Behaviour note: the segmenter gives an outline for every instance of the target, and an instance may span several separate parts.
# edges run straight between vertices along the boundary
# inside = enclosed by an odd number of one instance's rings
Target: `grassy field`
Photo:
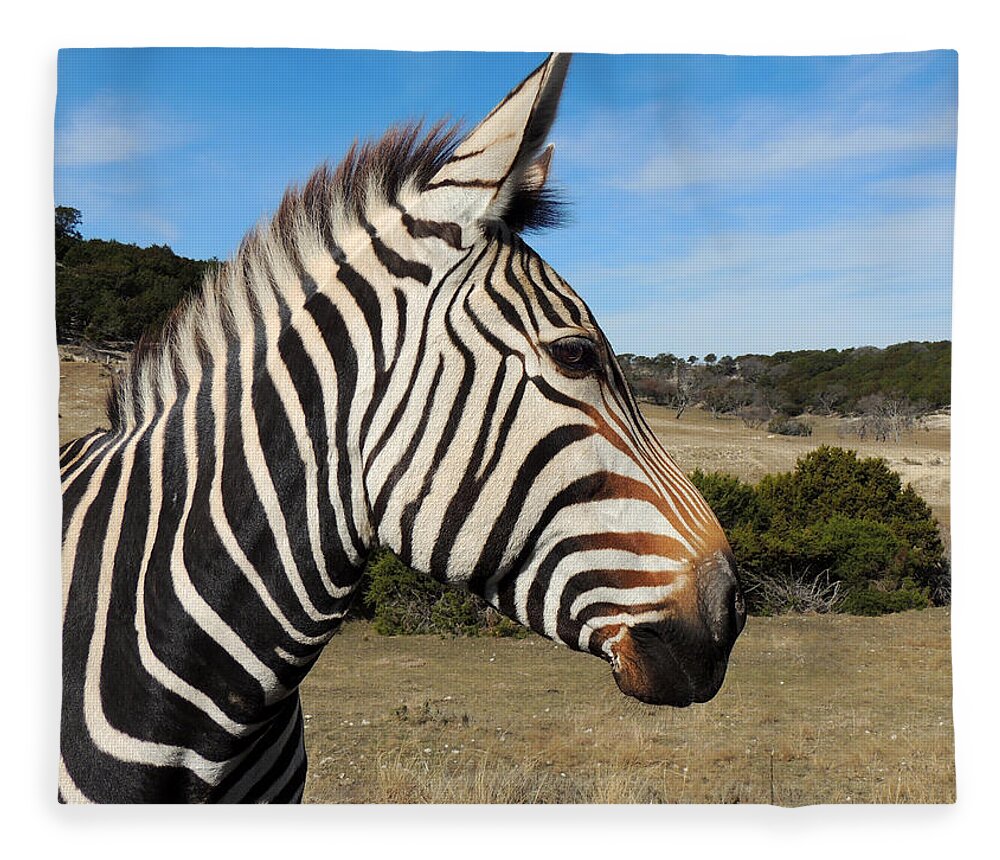
[[[524,640],[379,637],[365,622],[352,622],[332,642],[303,687],[310,766],[305,799],[311,802],[405,802],[764,803],[935,803],[955,800],[948,611],[935,609],[874,619],[842,616],[751,618],[734,651],[729,676],[719,695],[709,703],[681,710],[644,705],[620,695],[604,663],[534,636]]]
[[[949,612],[943,608],[871,619],[842,616],[794,616],[751,618],[734,651],[727,681],[714,701],[682,710],[650,707],[621,696],[604,663],[533,636],[523,640],[377,636],[365,622],[351,622],[332,641],[302,688],[310,766],[305,799],[309,802],[588,802],[599,803],[700,802],[805,804],[810,803],[939,803],[955,801]],[[812,438],[776,437],[689,409],[679,422],[668,409],[643,407],[648,420],[683,468],[721,469],[749,480],[794,467],[795,459],[825,441],[883,457],[929,501],[947,539],[949,527],[949,428],[945,417],[911,434],[899,445],[862,444],[839,437],[836,419],[817,418]],[[62,362],[59,424],[63,442],[101,425],[109,372],[97,364]]]
[[[769,434],[765,428],[747,429],[738,419],[727,417],[716,419],[702,410],[685,410],[681,420],[674,419],[674,410],[643,403],[642,410],[652,428],[681,467],[688,471],[698,468],[707,471],[722,470],[754,483],[766,474],[793,470],[798,458],[822,444],[855,449],[861,456],[882,458],[929,503],[947,541],[950,529],[950,417],[943,415],[929,416],[919,428],[907,434],[899,444],[891,443],[861,442],[855,437],[841,435],[844,424],[840,419],[821,416],[811,416],[806,420],[814,426],[811,437],[786,437]]]

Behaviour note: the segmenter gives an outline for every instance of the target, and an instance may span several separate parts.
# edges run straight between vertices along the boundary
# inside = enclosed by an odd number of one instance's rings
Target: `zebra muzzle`
[[[701,565],[697,575],[698,587],[697,611],[692,614],[677,613],[661,621],[632,625],[616,645],[612,662],[615,680],[622,692],[647,703],[685,707],[696,702],[706,702],[715,696],[722,684],[733,645],[745,625],[745,609],[742,595],[736,581],[729,558],[720,554]]]

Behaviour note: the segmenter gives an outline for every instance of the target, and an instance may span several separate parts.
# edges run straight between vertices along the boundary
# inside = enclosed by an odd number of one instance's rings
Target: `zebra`
[[[347,612],[365,564],[377,547],[389,548],[411,567],[481,595],[504,614],[551,640],[607,660],[620,691],[644,702],[683,707],[716,694],[746,616],[730,546],[713,512],[646,425],[601,328],[582,299],[525,242],[521,233],[558,220],[547,180],[554,147],[546,144],[568,68],[569,56],[553,54],[466,134],[449,124],[397,126],[378,141],[353,146],[337,168],[320,167],[302,187],[290,187],[273,218],[250,231],[231,260],[207,275],[201,292],[173,313],[159,337],[141,341],[108,396],[109,428],[69,443],[59,452],[63,494],[63,686],[59,799],[65,802],[297,802],[302,798],[307,770],[298,687]]]

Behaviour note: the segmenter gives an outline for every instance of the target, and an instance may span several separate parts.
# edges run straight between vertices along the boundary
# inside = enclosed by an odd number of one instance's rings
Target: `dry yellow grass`
[[[906,434],[900,444],[859,441],[855,436],[843,436],[843,423],[840,419],[821,416],[809,416],[807,420],[814,426],[811,437],[785,437],[769,434],[765,428],[746,428],[738,419],[731,417],[714,418],[700,409],[687,409],[680,420],[675,419],[673,410],[644,403],[641,410],[652,428],[683,469],[721,470],[755,483],[766,474],[792,470],[797,459],[823,443],[857,450],[860,456],[885,458],[890,466],[928,502],[942,527],[947,541],[950,524],[950,417],[941,415],[931,416],[917,429]]]
[[[719,802],[732,803],[941,803],[955,800],[948,611],[937,609],[873,619],[842,616],[753,618],[737,645],[727,683],[712,702],[682,710],[652,707],[621,697],[603,663],[533,636],[523,641],[378,636],[363,622],[350,623],[332,642],[303,687],[311,767],[305,799],[310,802],[581,803]]]

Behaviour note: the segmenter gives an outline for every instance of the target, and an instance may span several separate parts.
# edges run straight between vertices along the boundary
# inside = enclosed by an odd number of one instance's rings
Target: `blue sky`
[[[797,348],[823,348],[951,338],[952,221],[957,97],[957,54],[936,52],[830,57],[743,57],[700,55],[576,55],[552,138],[557,147],[551,177],[569,203],[567,224],[527,239],[588,301],[618,352],[734,355]],[[377,136],[393,123],[412,118],[477,120],[545,56],[541,54],[435,53],[186,49],[65,50],[60,53],[55,156],[56,203],[82,209],[84,235],[138,243],[165,243],[190,258],[228,257],[248,227],[272,211],[289,181],[303,181],[324,158],[336,162],[354,139]]]

